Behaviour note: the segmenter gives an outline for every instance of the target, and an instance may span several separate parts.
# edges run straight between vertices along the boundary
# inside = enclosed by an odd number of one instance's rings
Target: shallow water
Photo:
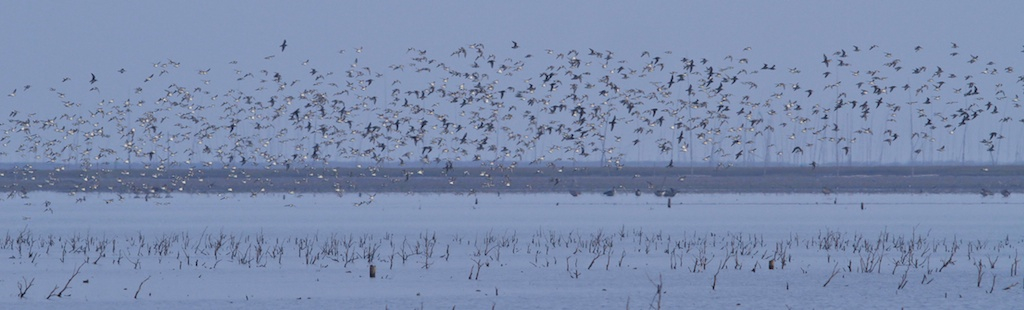
[[[0,308],[47,308],[59,303],[63,308],[130,307],[163,308],[192,307],[244,308],[271,305],[276,308],[342,307],[347,308],[603,308],[646,308],[656,295],[654,283],[664,277],[664,307],[769,308],[785,305],[802,308],[926,306],[1007,308],[1024,302],[1020,274],[1010,274],[1024,242],[1024,204],[1018,196],[875,194],[829,195],[813,194],[679,194],[669,203],[662,197],[547,194],[523,195],[386,194],[308,195],[184,195],[148,200],[109,194],[72,195],[34,192],[28,199],[8,199],[0,210],[0,221],[9,241],[25,236],[36,241],[32,252],[8,242],[0,252],[6,259],[0,267]],[[45,299],[52,285],[62,286],[84,258],[87,262],[65,297]],[[266,250],[281,245],[282,258],[262,257],[262,262],[252,262],[255,247]],[[17,284],[30,278],[37,281],[24,300],[16,297]],[[211,243],[223,234],[234,246],[213,255]],[[91,242],[87,250],[62,254],[72,241]],[[770,259],[786,260],[789,266],[767,271]],[[366,248],[357,244],[380,247],[369,261],[361,255]],[[365,274],[370,262],[378,266],[378,279],[369,279]],[[339,252],[329,253],[330,244],[354,242]],[[917,262],[913,268],[895,263],[905,255]],[[426,237],[437,241],[431,255],[425,255]],[[982,284],[977,286],[977,263],[985,265]],[[315,262],[302,249],[302,241],[312,245]],[[149,276],[138,299],[132,298],[141,281]],[[865,262],[878,261],[875,271],[864,272]],[[115,249],[96,247],[105,240],[116,242]],[[951,257],[957,262],[940,271],[940,266]],[[703,258],[708,267],[692,269]],[[400,260],[403,251],[418,252]],[[900,287],[904,273],[909,282]],[[837,276],[824,285],[836,269]]]
[[[809,194],[681,194],[674,197],[670,209],[668,199],[651,195],[619,195],[612,197],[593,195],[572,196],[565,194],[396,194],[392,193],[331,195],[326,194],[274,195],[176,195],[172,197],[146,200],[127,197],[123,200],[112,194],[95,194],[75,197],[54,193],[35,193],[25,200],[7,200],[5,208],[0,208],[0,225],[9,229],[27,227],[43,232],[65,233],[78,232],[109,233],[198,231],[202,229],[247,232],[257,230],[286,233],[335,232],[360,233],[435,230],[449,233],[470,232],[493,229],[529,231],[548,228],[598,230],[616,230],[623,226],[676,232],[697,231],[738,231],[763,234],[814,233],[823,229],[905,232],[931,230],[933,234],[985,237],[1024,235],[1024,196],[998,197],[958,194],[855,194],[833,195]],[[44,201],[50,201],[52,212],[45,211]],[[84,196],[85,202],[75,202]]]

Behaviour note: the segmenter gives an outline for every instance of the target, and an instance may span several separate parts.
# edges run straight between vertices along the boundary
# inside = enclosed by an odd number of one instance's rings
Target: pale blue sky
[[[977,3],[954,1],[650,1],[637,3],[621,1],[304,1],[175,1],[166,2],[110,1],[10,1],[0,4],[0,69],[3,73],[0,83],[4,88],[30,81],[40,82],[59,76],[120,68],[171,58],[186,63],[218,62],[273,54],[282,39],[287,39],[296,52],[311,55],[362,46],[376,54],[401,53],[407,47],[448,50],[475,42],[501,47],[516,39],[523,47],[560,50],[594,48],[625,52],[670,50],[683,54],[712,55],[731,53],[748,46],[782,61],[797,60],[851,45],[878,45],[895,50],[919,45],[943,49],[951,42],[996,56],[1017,55],[1024,41],[1019,15],[1024,5],[1016,1],[988,1]]]

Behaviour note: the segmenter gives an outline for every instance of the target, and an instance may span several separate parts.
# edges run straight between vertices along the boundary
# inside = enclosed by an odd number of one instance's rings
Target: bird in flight
[[[287,40],[284,40],[282,44],[280,45],[282,53],[284,51],[287,46]]]
[[[512,49],[516,49],[519,48],[519,44],[515,41],[512,41],[513,44]]]
[[[91,73],[91,77],[90,84],[93,84],[98,81],[94,74]]]

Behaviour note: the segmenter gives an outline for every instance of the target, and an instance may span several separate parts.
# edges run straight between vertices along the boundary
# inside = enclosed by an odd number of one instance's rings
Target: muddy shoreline
[[[84,170],[62,169],[47,170],[25,169],[0,169],[0,189],[10,193],[40,191],[67,192],[107,192],[152,194],[175,193],[272,193],[276,192],[329,193],[375,192],[448,193],[495,192],[522,193],[578,192],[582,193],[649,194],[666,190],[681,193],[984,193],[993,195],[1024,192],[1024,166],[848,167],[817,168],[799,167],[734,167],[726,169],[705,167],[645,167],[623,168],[587,167],[546,167],[455,168],[427,167],[281,169],[98,169]]]

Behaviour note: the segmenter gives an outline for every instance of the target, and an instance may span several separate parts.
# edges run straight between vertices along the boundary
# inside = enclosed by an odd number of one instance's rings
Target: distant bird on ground
[[[654,194],[658,197],[674,197],[678,192],[675,188],[670,188],[666,190],[664,189],[656,190]]]

